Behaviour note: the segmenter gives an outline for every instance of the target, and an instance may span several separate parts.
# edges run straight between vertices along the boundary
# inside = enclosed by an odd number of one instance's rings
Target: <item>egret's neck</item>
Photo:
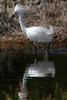
[[[24,24],[23,19],[22,21],[22,16],[19,16],[19,20],[21,28],[21,30],[22,30],[24,35],[25,35],[26,38],[27,36],[26,31],[27,29]]]

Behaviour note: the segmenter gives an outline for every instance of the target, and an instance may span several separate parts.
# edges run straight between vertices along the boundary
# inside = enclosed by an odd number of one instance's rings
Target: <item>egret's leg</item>
[[[49,61],[51,59],[49,49],[50,49],[51,41],[50,43],[49,41],[47,50]]]
[[[48,55],[49,54],[49,50],[51,42],[49,42],[48,45],[47,50]]]
[[[35,52],[35,59],[37,59],[37,44],[38,43],[34,42]]]

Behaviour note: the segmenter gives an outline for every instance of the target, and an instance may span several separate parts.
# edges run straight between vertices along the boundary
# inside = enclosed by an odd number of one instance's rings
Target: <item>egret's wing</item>
[[[42,27],[43,26],[37,28],[37,33],[39,33],[45,35],[53,34],[54,32],[53,27],[51,26],[47,27],[49,26],[44,26]]]
[[[43,27],[39,26],[40,27],[31,27],[27,29],[27,35],[30,40],[37,42],[50,42],[52,40],[53,36],[53,35],[50,30],[51,29],[47,29]]]

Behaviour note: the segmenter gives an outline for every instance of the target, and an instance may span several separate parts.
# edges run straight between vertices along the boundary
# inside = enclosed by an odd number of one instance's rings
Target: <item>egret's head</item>
[[[13,14],[17,13],[17,14],[22,16],[24,13],[24,8],[19,4],[17,4],[14,9],[14,10]]]

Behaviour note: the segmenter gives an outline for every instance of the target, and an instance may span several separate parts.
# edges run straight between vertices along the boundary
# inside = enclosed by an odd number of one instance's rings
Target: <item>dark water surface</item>
[[[38,54],[37,57],[37,61],[35,61],[35,59],[34,54],[23,54],[21,50],[17,50],[19,51],[14,52],[16,51],[2,51],[0,55],[0,100],[67,100],[67,54],[63,54],[51,53],[50,55],[50,59],[46,61],[46,59],[44,59],[46,55],[47,54]],[[21,99],[22,98],[24,99]]]

